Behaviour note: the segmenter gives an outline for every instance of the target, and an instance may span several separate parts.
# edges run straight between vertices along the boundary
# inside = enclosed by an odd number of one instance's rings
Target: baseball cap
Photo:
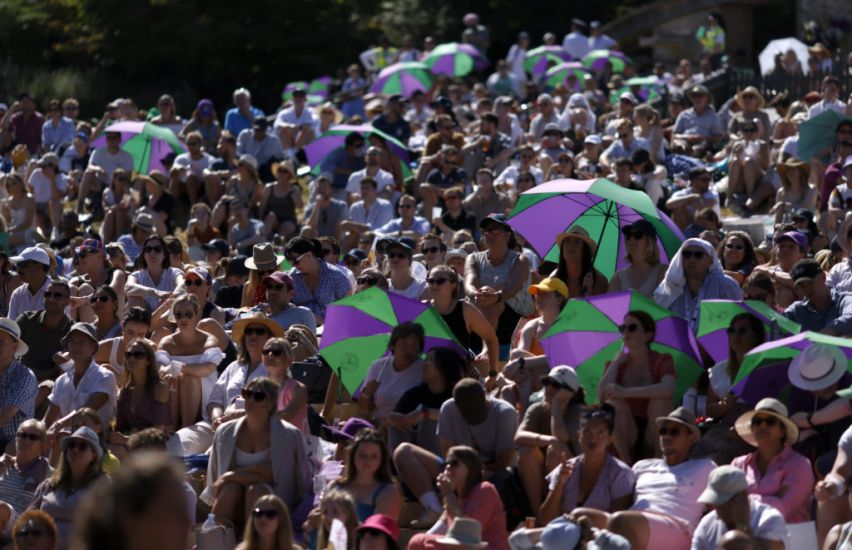
[[[289,290],[293,290],[294,284],[293,280],[287,273],[280,271],[276,271],[264,277],[263,281],[264,283],[268,280],[272,280],[274,282],[285,285]]]
[[[38,166],[43,167],[49,165],[58,166],[59,162],[59,158],[58,155],[52,152],[48,152],[41,157],[38,162]]]
[[[358,248],[353,248],[347,252],[344,256],[344,261],[348,258],[354,258],[360,261],[367,259],[367,254],[362,250]]]
[[[737,494],[744,491],[748,490],[748,484],[744,471],[734,466],[726,465],[722,465],[712,470],[709,476],[707,488],[701,494],[697,500],[698,502],[715,506],[719,506],[727,502]]]
[[[81,245],[75,248],[75,253],[79,254],[84,251],[91,252],[104,252],[104,243],[97,239],[90,238],[82,241]]]
[[[549,123],[545,125],[543,134],[546,135],[556,133],[562,136],[563,132],[557,123]]]
[[[630,92],[622,92],[619,97],[619,101],[628,101],[634,105],[638,104],[638,101],[634,94]]]
[[[318,177],[317,176],[317,181],[324,180],[330,182],[330,183],[334,181],[334,178],[332,173],[328,171],[327,171],[320,173]]]
[[[188,279],[190,275],[193,275],[200,279],[209,283],[213,280],[208,270],[203,267],[197,266],[193,266],[186,271],[185,278]]]
[[[10,258],[13,263],[20,263],[26,261],[32,261],[46,266],[50,266],[50,259],[46,251],[41,248],[33,246],[26,248],[18,255]]]
[[[569,298],[569,291],[567,285],[560,279],[553,277],[549,277],[544,279],[537,284],[531,285],[527,288],[530,295],[535,296],[539,291],[550,292],[557,292],[565,298]]]
[[[584,140],[584,144],[592,144],[601,145],[602,143],[602,139],[600,135],[595,134],[591,134],[591,135],[586,136]]]
[[[600,21],[596,20],[594,20],[589,25],[591,29],[596,29],[601,27],[602,26]]]
[[[542,377],[542,381],[549,380],[561,387],[575,392],[580,389],[580,383],[577,375],[574,369],[565,365],[559,365],[550,370],[546,375]]]
[[[797,244],[800,248],[804,250],[808,247],[808,243],[807,236],[802,233],[798,231],[790,231],[781,234],[775,238],[775,244],[780,243],[781,241],[786,239],[791,240]]]
[[[502,226],[507,230],[511,229],[508,223],[508,218],[504,214],[500,213],[494,213],[492,212],[480,221],[479,226],[481,228],[483,228],[491,222],[496,223]]]
[[[707,87],[703,85],[696,85],[691,88],[688,93],[688,96],[699,95],[705,95],[709,96],[710,93]]]
[[[201,247],[205,252],[215,251],[219,252],[223,257],[228,256],[229,252],[229,247],[226,241],[222,239],[214,239],[203,245]]]
[[[266,129],[268,126],[268,122],[264,116],[261,115],[254,117],[252,127],[255,129]]]
[[[81,131],[75,134],[75,136],[83,141],[88,142],[90,141],[89,135],[85,132]]]
[[[815,260],[809,259],[798,260],[789,273],[794,283],[800,280],[812,280],[818,275],[823,272],[821,267]]]
[[[214,107],[213,102],[209,99],[204,98],[200,100],[197,105],[196,109],[201,116],[211,116],[214,112]]]

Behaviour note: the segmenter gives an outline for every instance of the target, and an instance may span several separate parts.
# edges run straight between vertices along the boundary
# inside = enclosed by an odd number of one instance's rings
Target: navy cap
[[[484,218],[480,221],[479,226],[480,228],[484,228],[489,222],[493,222],[505,227],[508,230],[512,230],[508,224],[508,218],[504,214],[500,213],[490,213]]]

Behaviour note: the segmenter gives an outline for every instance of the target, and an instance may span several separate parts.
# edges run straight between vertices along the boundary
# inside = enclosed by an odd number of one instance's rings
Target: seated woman
[[[358,432],[353,443],[348,447],[343,474],[337,481],[333,482],[329,488],[344,491],[350,494],[355,501],[359,520],[363,522],[371,515],[382,514],[395,518],[399,516],[402,503],[400,491],[391,475],[389,452],[384,439],[377,430],[365,429]]]
[[[621,228],[626,244],[627,252],[626,259],[631,266],[615,273],[610,283],[609,292],[617,292],[632,289],[645,296],[651,298],[655,289],[662,280],[667,266],[660,262],[659,250],[657,246],[657,232],[653,225],[646,220],[641,219]]]
[[[103,453],[101,464],[103,471],[108,475],[112,475],[116,473],[121,466],[120,460],[108,449],[106,442],[108,439],[111,428],[109,425],[105,425],[99,414],[94,409],[87,407],[82,407],[75,412],[70,421],[70,432],[72,433],[82,427],[86,427],[90,429],[97,435],[99,444]]]
[[[257,500],[264,495],[273,494],[282,499],[292,510],[309,491],[310,479],[301,434],[297,429],[278,418],[276,402],[279,387],[270,378],[262,377],[247,382],[241,393],[245,403],[245,416],[221,425],[215,432],[208,466],[207,485],[200,498],[212,506],[212,512],[216,517],[229,520],[235,525],[243,525],[251,513]]]
[[[187,223],[186,229],[188,249],[188,254],[191,260],[198,261],[206,259],[206,255],[203,247],[209,244],[212,240],[222,238],[218,228],[214,227],[211,223],[212,212],[208,204],[200,202],[195,204],[191,208],[191,216]]]
[[[374,362],[370,367],[365,377],[361,392],[357,399],[359,414],[362,418],[372,419],[377,423],[385,421],[399,400],[406,391],[418,385],[422,379],[423,362],[420,358],[425,344],[425,333],[422,325],[412,322],[406,322],[396,325],[392,331],[388,348],[390,353]]]
[[[181,271],[171,266],[170,260],[166,248],[166,244],[162,237],[154,235],[149,237],[143,242],[142,253],[137,260],[137,265],[139,269],[128,276],[125,290],[128,306],[142,305],[141,301],[145,301],[151,311],[155,310],[161,301],[170,296],[175,289],[183,282],[183,275]]]
[[[95,319],[94,323],[98,340],[113,338],[121,334],[121,325],[118,318],[119,304],[118,296],[113,288],[107,285],[102,285],[95,292],[89,300],[95,315]]]
[[[31,246],[34,242],[34,233],[36,210],[35,200],[28,190],[23,179],[18,174],[11,174],[4,177],[6,196],[0,206],[0,214],[5,222],[6,232],[8,236],[8,246],[10,250]]]
[[[508,534],[504,505],[496,488],[489,482],[483,480],[481,460],[478,451],[466,446],[454,446],[449,449],[443,471],[438,475],[437,482],[443,502],[443,512],[437,523],[425,534],[417,534],[409,541],[408,550],[438,549],[443,547],[438,541],[448,530],[454,519],[464,517],[476,520],[481,525],[482,539],[489,549],[508,550]]]
[[[108,314],[113,309],[119,317],[123,315],[125,310],[125,289],[127,281],[127,276],[125,272],[112,266],[106,253],[103,242],[95,239],[86,239],[74,249],[77,275],[68,282],[77,289],[77,318],[84,322],[94,322],[97,315],[96,308],[102,313]],[[106,286],[110,287],[113,292],[111,307],[105,308],[97,303],[89,300],[95,295],[96,290]],[[106,338],[99,332],[99,339]]]
[[[458,352],[450,348],[436,347],[428,352],[422,368],[422,383],[407,390],[400,398],[386,420],[389,447],[395,448],[402,442],[414,443],[420,447],[438,455],[441,450],[436,431],[439,411],[444,402],[452,397],[452,389],[461,378],[466,368],[465,362]]]
[[[775,202],[770,210],[770,214],[774,214],[776,223],[780,223],[791,219],[794,212],[800,209],[814,211],[817,205],[818,189],[809,183],[810,168],[809,164],[790,159],[786,162],[777,164],[776,169],[780,179],[781,185],[776,194]]]
[[[130,342],[138,338],[147,338],[150,327],[151,319],[150,313],[147,309],[140,307],[132,307],[127,310],[121,324],[121,336],[106,339],[101,341],[94,359],[96,363],[105,365],[114,372],[118,387],[123,386],[128,377],[125,366],[125,353]]]
[[[763,503],[771,505],[780,511],[788,524],[810,521],[811,498],[814,486],[814,476],[810,461],[800,454],[792,450],[792,445],[798,441],[799,430],[789,418],[786,406],[774,398],[765,398],[758,402],[753,411],[749,411],[738,418],[735,425],[738,434],[750,445],[757,448],[754,452],[735,458],[730,465],[744,470],[749,486],[749,493]]]
[[[158,358],[167,365],[167,372],[175,378],[178,391],[177,395],[179,416],[178,427],[185,427],[195,423],[206,409],[210,394],[218,379],[217,367],[224,357],[216,338],[212,335],[197,328],[200,311],[196,297],[187,293],[178,297],[172,304],[172,313],[177,327],[176,332],[162,339],[159,344],[160,353]]]
[[[271,239],[273,235],[280,235],[286,238],[294,234],[298,229],[296,209],[304,208],[299,184],[292,161],[284,161],[273,165],[272,170],[275,181],[264,186],[260,203],[261,218],[264,223],[264,235],[267,239]]]
[[[737,281],[743,286],[746,278],[750,275],[752,271],[757,264],[757,260],[753,244],[749,234],[742,231],[732,231],[727,233],[720,243],[717,250],[717,254],[721,261],[724,273]]]
[[[558,266],[550,276],[561,280],[567,285],[570,297],[582,297],[602,294],[608,292],[609,284],[605,276],[592,266],[597,244],[589,235],[588,230],[576,224],[566,232],[560,234],[555,238],[560,251]]]
[[[572,368],[562,365],[550,370],[541,380],[544,390],[544,399],[528,407],[514,438],[515,444],[518,449],[518,473],[529,503],[533,510],[537,510],[543,500],[545,484],[545,475],[556,467],[560,462],[573,456],[581,449],[577,436],[580,416],[584,408],[585,397],[576,374]]]
[[[0,533],[7,536],[19,515],[24,513],[32,500],[36,489],[50,473],[50,464],[42,455],[47,448],[47,431],[43,422],[33,419],[24,421],[18,428],[15,437],[15,455],[3,454],[0,458]]]
[[[151,427],[161,430],[168,436],[174,431],[174,425],[170,408],[170,388],[168,383],[161,379],[155,356],[156,344],[144,338],[137,338],[128,345],[125,354],[125,359],[129,376],[119,392],[117,400],[115,429],[110,436],[110,442],[115,445],[126,445],[128,436],[137,431]]]
[[[300,549],[301,547],[293,544],[293,536],[290,515],[286,504],[278,497],[272,494],[262,496],[252,505],[251,514],[248,518],[242,542],[236,546],[237,550],[261,550],[266,549],[279,550]]]
[[[62,441],[61,460],[49,479],[44,480],[39,486],[28,509],[40,510],[50,515],[55,522],[58,532],[58,548],[69,548],[74,522],[75,514],[80,504],[95,485],[106,477],[101,467],[102,449],[97,435],[90,428],[81,427]]]
[[[393,240],[386,246],[385,252],[388,262],[389,269],[386,275],[389,283],[389,292],[415,299],[426,300],[430,297],[430,290],[425,280],[417,280],[412,275],[412,261],[413,251],[408,245],[401,241]]]
[[[747,404],[731,392],[735,380],[746,353],[765,342],[766,337],[763,323],[753,315],[743,312],[732,319],[728,329],[729,355],[728,359],[717,362],[709,371],[709,386],[707,392],[706,415],[716,420],[710,429],[705,432],[692,451],[692,458],[712,458],[717,465],[729,464],[733,458],[746,452],[749,448],[738,438],[734,438],[732,432],[736,419],[750,408]]]
[[[337,490],[330,490],[323,493],[319,508],[320,522],[315,548],[327,548],[330,541],[330,533],[333,520],[338,519],[346,527],[348,546],[349,550],[354,549],[356,531],[360,523],[357,513],[356,504],[351,495],[345,491]]]
[[[672,356],[655,352],[649,347],[655,338],[656,324],[650,315],[642,311],[629,311],[624,318],[624,323],[619,328],[623,335],[624,346],[608,366],[598,386],[598,395],[601,401],[611,404],[615,410],[615,438],[614,445],[621,459],[630,464],[636,458],[645,456],[645,446],[651,449],[653,456],[660,456],[659,441],[653,419],[666,416],[673,408],[673,395],[675,387],[675,372]]]
[[[631,468],[608,452],[612,443],[614,428],[614,411],[607,403],[584,411],[580,422],[579,437],[583,453],[561,464],[548,475],[549,492],[542,506],[538,511],[537,524],[542,527],[561,514],[570,512],[579,507],[589,507],[612,513],[625,510],[632,504],[635,476]]]

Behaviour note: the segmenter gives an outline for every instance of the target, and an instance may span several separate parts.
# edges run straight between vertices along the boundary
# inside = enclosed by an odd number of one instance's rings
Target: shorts
[[[687,526],[682,520],[663,514],[646,511],[641,512],[648,522],[649,526],[649,535],[647,548],[652,549],[681,550],[689,550],[691,547],[691,536]]]

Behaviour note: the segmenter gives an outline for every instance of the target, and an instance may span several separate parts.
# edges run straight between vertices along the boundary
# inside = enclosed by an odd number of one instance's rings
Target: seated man
[[[121,148],[121,132],[111,132],[107,129],[105,134],[107,146],[96,149],[92,154],[81,181],[78,195],[77,212],[82,213],[85,207],[87,198],[91,198],[95,207],[100,208],[100,198],[103,188],[109,185],[112,179],[112,175],[116,168],[121,168],[130,174],[134,169],[134,162],[132,156]]]
[[[189,151],[176,156],[170,171],[170,192],[173,197],[180,198],[185,192],[188,197],[190,206],[198,202],[199,195],[203,187],[203,179],[204,171],[208,169],[214,160],[212,156],[203,150],[203,138],[200,132],[194,131],[187,134],[185,143]]]
[[[392,204],[384,198],[379,197],[377,181],[371,177],[362,177],[359,184],[360,198],[349,207],[349,219],[342,220],[338,226],[338,235],[343,249],[349,249],[355,246],[359,236],[368,231],[375,230],[391,221],[394,216],[394,210]]]
[[[269,317],[280,325],[286,331],[292,324],[300,324],[309,328],[316,335],[316,318],[310,309],[290,303],[291,294],[293,289],[293,279],[287,274],[279,270],[266,276],[263,280],[267,300]]]
[[[695,213],[705,208],[712,208],[720,215],[720,200],[717,192],[711,186],[712,177],[706,168],[695,168],[689,172],[689,185],[685,188],[675,192],[666,202],[666,207],[672,214],[672,220],[684,231],[695,218]]]
[[[315,231],[317,236],[335,236],[341,221],[349,219],[350,215],[348,206],[344,200],[336,198],[332,184],[335,176],[328,172],[322,172],[316,180],[316,193],[313,201],[308,204],[304,213],[304,226]]]
[[[22,423],[16,433],[15,455],[3,454],[0,458],[0,533],[4,538],[10,534],[10,530],[18,516],[25,511],[32,501],[36,488],[49,475],[51,470],[48,461],[43,455],[47,448],[46,437],[46,428],[43,422],[30,418]]]
[[[431,228],[431,224],[427,219],[415,215],[417,206],[416,199],[410,195],[406,194],[401,197],[398,205],[398,209],[400,217],[390,221],[376,230],[377,234],[385,236],[401,236],[405,233],[412,233],[418,238],[430,232]]]
[[[20,329],[15,321],[0,317],[0,453],[14,439],[20,427],[24,421],[33,417],[37,387],[35,376],[16,358],[27,353],[28,346],[20,338]]]
[[[457,445],[468,445],[478,450],[483,464],[483,478],[493,481],[499,481],[513,464],[515,456],[514,434],[518,425],[517,414],[514,408],[505,401],[486,397],[485,390],[479,382],[471,378],[464,378],[456,384],[453,390],[453,398],[445,402],[441,408],[438,419],[438,436],[444,457],[450,448]],[[423,515],[412,523],[412,527],[425,528],[431,527],[439,518],[443,510],[440,500],[432,485],[443,466],[440,458],[410,443],[403,443],[394,451],[393,459],[401,479],[418,498],[425,509]]]
[[[715,550],[718,543],[726,532],[738,530],[746,535],[755,548],[766,550],[782,550],[786,549],[787,526],[781,513],[773,507],[750,498],[748,492],[748,483],[743,471],[733,466],[719,466],[711,472],[706,490],[699,497],[697,501],[711,506],[712,511],[702,518],[693,536],[691,550]]]
[[[571,515],[576,520],[587,519],[593,526],[601,529],[605,528],[628,539],[633,550],[657,549],[686,550],[690,548],[693,533],[703,513],[704,505],[696,500],[706,485],[708,477],[715,466],[710,459],[689,460],[690,449],[700,436],[693,413],[681,406],[667,416],[656,419],[663,458],[642,460],[633,465],[633,470],[636,475],[635,502],[628,511],[610,514],[589,508],[578,508]]]
[[[40,311],[31,311],[25,312],[18,317],[17,321],[21,331],[21,340],[28,344],[29,350],[21,359],[24,365],[33,371],[39,381],[56,379],[62,372],[54,360],[54,354],[62,350],[61,341],[67,335],[74,321],[65,313],[65,309],[69,304],[70,298],[70,288],[67,282],[59,280],[53,280],[45,291],[44,309]]]
[[[852,336],[852,296],[845,293],[840,293],[826,285],[826,274],[815,260],[806,258],[798,261],[791,270],[790,275],[798,292],[802,295],[802,299],[794,302],[784,310],[784,316],[802,325],[802,330],[816,331],[835,336]]]

